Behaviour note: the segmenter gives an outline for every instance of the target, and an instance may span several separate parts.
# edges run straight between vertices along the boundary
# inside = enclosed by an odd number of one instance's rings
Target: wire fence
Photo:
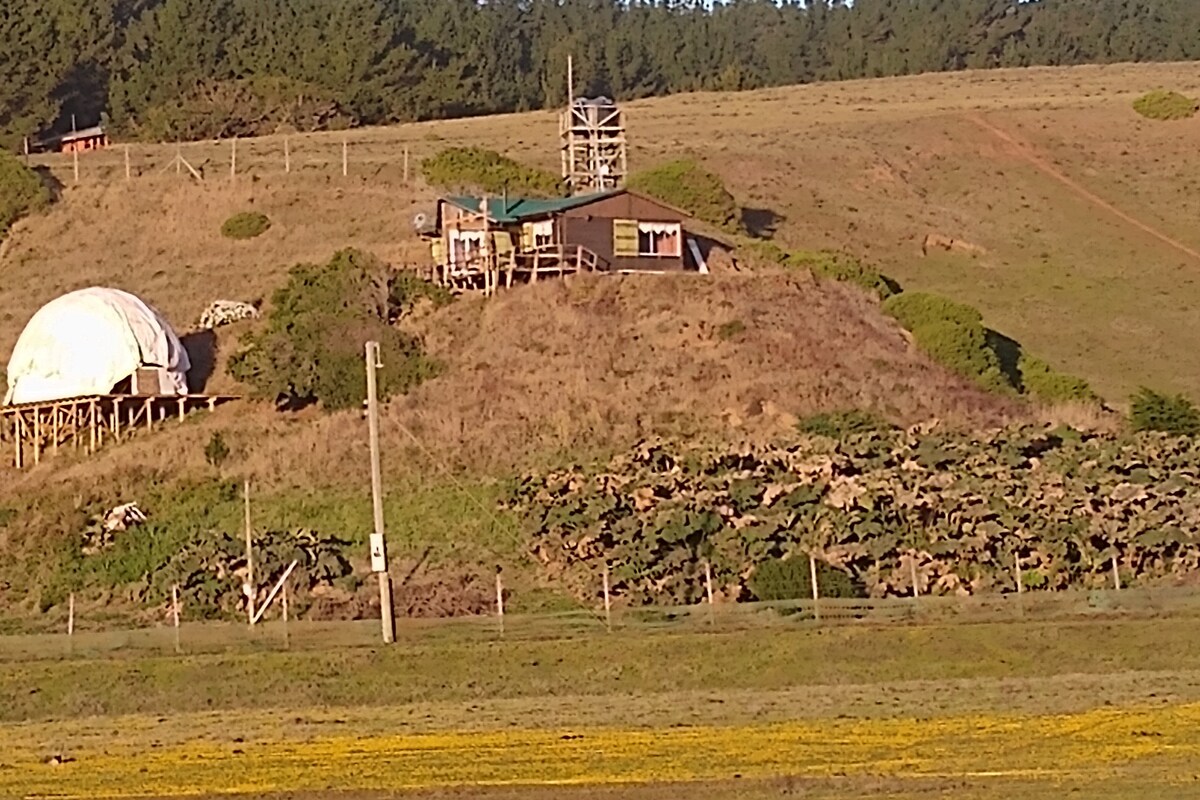
[[[371,136],[368,131],[343,134],[300,135],[189,142],[171,145],[117,144],[101,149],[82,152],[33,154],[27,157],[29,166],[49,171],[62,186],[108,185],[154,178],[173,178],[186,183],[207,183],[250,181],[263,177],[324,176],[329,179],[373,179],[409,185],[415,181],[419,172],[417,148],[424,154],[428,147]]]
[[[960,597],[941,596],[877,599],[835,599],[742,603],[703,603],[687,606],[618,607],[549,613],[402,619],[397,621],[396,642],[401,646],[430,647],[501,641],[537,641],[604,636],[703,634],[811,629],[822,626],[922,626],[1041,622],[1081,623],[1100,621],[1200,617],[1200,593],[1188,586],[1059,592],[1031,592]],[[108,629],[104,620],[71,619],[56,633],[0,635],[0,661],[152,655],[237,653],[282,650],[322,650],[380,646],[382,628],[378,620],[328,622],[284,621],[276,617],[251,627],[244,622],[188,622],[130,629]]]

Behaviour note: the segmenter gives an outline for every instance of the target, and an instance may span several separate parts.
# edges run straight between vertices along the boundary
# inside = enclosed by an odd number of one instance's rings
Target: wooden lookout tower
[[[622,112],[615,102],[607,98],[575,98],[572,66],[568,64],[568,105],[559,118],[562,156],[562,176],[571,196],[599,193],[623,188],[628,171],[627,142]]]

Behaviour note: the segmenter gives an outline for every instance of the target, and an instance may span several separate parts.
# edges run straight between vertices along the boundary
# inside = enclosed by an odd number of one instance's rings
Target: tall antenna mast
[[[568,108],[572,108],[574,101],[573,63],[573,56],[569,54],[567,58],[567,78],[568,100]]]

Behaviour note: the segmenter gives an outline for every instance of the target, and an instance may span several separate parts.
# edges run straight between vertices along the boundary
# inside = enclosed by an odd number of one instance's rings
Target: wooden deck
[[[174,419],[183,420],[190,411],[206,408],[211,411],[219,404],[239,399],[231,395],[94,395],[46,402],[13,405],[0,408],[0,416],[6,421],[4,432],[13,445],[13,465],[19,469],[39,464],[44,455],[57,453],[66,447],[92,454],[108,440],[117,442],[139,430],[153,431],[154,427]]]
[[[509,288],[515,283],[537,283],[539,279],[558,278],[581,272],[592,272],[604,269],[608,266],[596,253],[586,247],[573,245],[547,245],[534,250],[508,253],[484,253],[464,262],[439,265],[435,273],[437,281],[448,288],[459,290],[481,290],[487,295],[494,294],[502,282],[505,288]]]

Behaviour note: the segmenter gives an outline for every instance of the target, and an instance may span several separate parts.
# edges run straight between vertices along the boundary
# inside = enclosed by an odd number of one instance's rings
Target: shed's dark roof
[[[500,224],[511,224],[534,218],[550,216],[600,200],[621,194],[625,191],[619,189],[600,193],[595,193],[567,198],[544,199],[534,198],[516,198],[488,197],[487,202],[487,211],[489,219]],[[477,213],[481,211],[482,198],[466,196],[445,197],[445,201],[469,212]]]

